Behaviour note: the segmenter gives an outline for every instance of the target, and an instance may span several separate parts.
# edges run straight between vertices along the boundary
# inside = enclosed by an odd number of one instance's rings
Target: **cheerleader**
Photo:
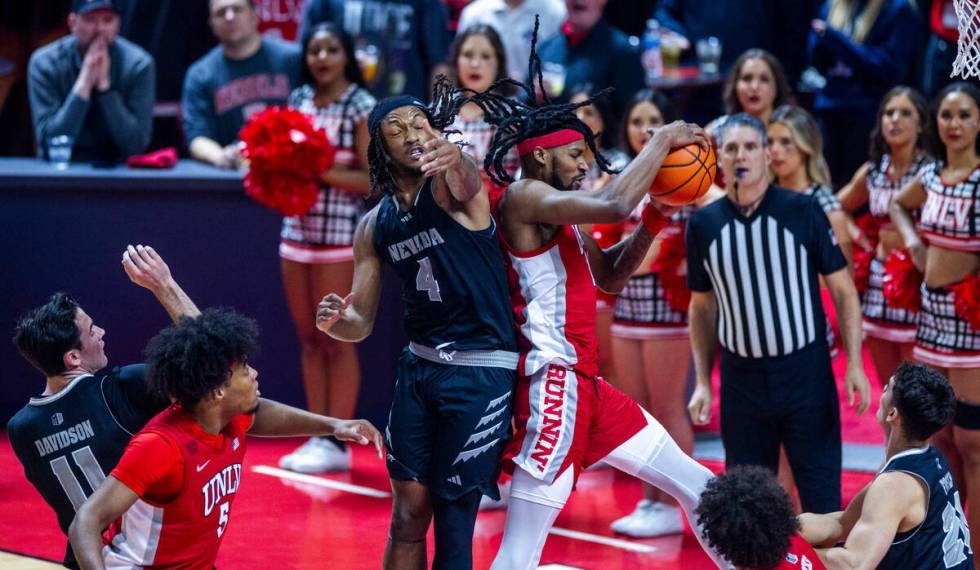
[[[975,529],[980,527],[980,376],[980,309],[976,302],[980,289],[977,284],[980,265],[980,90],[975,85],[960,81],[947,87],[937,97],[936,125],[939,138],[937,161],[923,167],[918,177],[901,190],[890,208],[891,218],[901,235],[915,265],[924,275],[921,291],[921,306],[913,354],[916,359],[939,369],[949,378],[957,398],[957,408],[954,423],[933,437],[950,462],[959,487],[977,507],[968,509],[967,521]],[[980,547],[980,534],[974,533],[971,543],[974,550]],[[917,208],[920,212],[917,228],[912,215]]]
[[[359,364],[355,345],[334,340],[318,331],[314,321],[317,305],[327,291],[350,291],[353,275],[353,236],[356,225],[364,211],[364,197],[369,193],[367,117],[376,101],[364,87],[362,75],[355,59],[351,39],[343,30],[328,22],[313,27],[301,38],[305,62],[301,69],[300,86],[289,96],[289,105],[310,116],[315,126],[324,129],[337,152],[334,165],[320,176],[321,187],[316,204],[304,215],[284,218],[280,241],[281,274],[288,307],[300,342],[302,373],[308,409],[314,413],[341,418],[353,418],[360,382]],[[278,462],[282,468],[305,473],[350,470],[350,452],[342,442],[329,438],[314,437]]]
[[[893,252],[903,247],[902,237],[889,218],[889,208],[897,193],[918,175],[921,169],[930,159],[927,149],[931,144],[930,114],[924,97],[909,87],[900,86],[892,89],[882,98],[871,140],[869,161],[859,168],[850,182],[841,189],[838,197],[846,212],[855,213],[867,207],[868,214],[859,220],[864,232],[862,240],[871,251],[856,253],[855,276],[861,297],[864,334],[881,386],[886,384],[901,362],[911,360],[917,326],[918,312],[895,306],[884,297],[885,262]]]

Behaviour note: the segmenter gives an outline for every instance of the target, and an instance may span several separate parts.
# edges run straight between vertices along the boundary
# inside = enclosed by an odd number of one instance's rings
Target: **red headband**
[[[517,149],[519,156],[524,156],[530,153],[537,147],[546,148],[552,148],[560,146],[584,139],[583,134],[571,129],[562,129],[543,135],[527,139],[517,144]]]

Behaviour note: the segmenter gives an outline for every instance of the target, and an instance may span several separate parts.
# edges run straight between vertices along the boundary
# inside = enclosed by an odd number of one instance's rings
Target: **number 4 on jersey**
[[[418,260],[419,265],[419,269],[416,280],[417,290],[427,292],[430,301],[442,302],[440,292],[439,285],[433,275],[431,264],[428,257],[424,257]]]

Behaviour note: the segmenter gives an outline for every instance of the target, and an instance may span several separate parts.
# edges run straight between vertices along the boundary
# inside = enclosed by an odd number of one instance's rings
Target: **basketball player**
[[[815,569],[821,567],[805,544],[832,546],[816,551],[828,569],[909,569],[924,570],[973,569],[973,558],[968,527],[960,503],[959,493],[945,457],[927,441],[954,418],[955,403],[952,387],[942,375],[922,364],[902,363],[884,388],[876,416],[886,435],[886,462],[876,478],[854,497],[845,511],[823,515],[807,513],[792,521],[787,511],[788,497],[770,475],[739,467],[709,483],[696,510],[708,541],[740,568],[770,568],[782,558],[781,568],[803,568],[802,559],[806,557]]]
[[[402,297],[406,306],[404,320],[410,343],[399,360],[392,406],[385,436],[393,495],[392,518],[384,568],[424,568],[426,564],[426,533],[433,518],[436,550],[432,568],[472,568],[472,536],[481,494],[500,499],[496,484],[502,451],[510,433],[511,398],[518,357],[503,262],[485,188],[476,162],[437,132],[452,123],[462,100],[441,80],[431,109],[413,96],[391,97],[378,104],[369,116],[371,185],[384,198],[360,221],[354,237],[355,266],[352,293],[345,298],[333,292],[322,299],[316,316],[319,329],[337,339],[357,343],[372,331],[381,287],[383,264],[392,267],[402,281]]]
[[[48,303],[31,311],[18,322],[13,340],[21,355],[46,376],[45,391],[33,399],[8,422],[8,437],[27,478],[57,515],[59,526],[66,535],[76,511],[117,463],[131,437],[155,415],[166,407],[167,402],[146,393],[143,364],[115,367],[106,373],[100,373],[109,363],[105,351],[104,330],[66,293],[55,293]],[[167,265],[152,247],[127,246],[122,259],[123,268],[131,280],[154,294],[172,319],[200,314],[198,309],[173,278]],[[70,568],[78,568],[71,548],[67,547],[63,565]]]
[[[184,318],[155,336],[146,348],[149,390],[175,403],[153,418],[130,442],[118,464],[91,497],[82,505],[69,529],[71,543],[82,569],[129,568],[213,568],[241,480],[243,459],[247,445],[246,433],[263,436],[321,435],[364,444],[373,443],[381,457],[381,435],[368,421],[331,419],[259,397],[257,371],[248,364],[248,355],[254,350],[258,332],[255,322],[227,309],[208,309],[198,316]]]
[[[652,204],[645,209],[638,229],[624,241],[603,251],[591,236],[580,233],[576,224],[623,221],[642,199],[671,148],[696,143],[707,149],[708,136],[696,125],[677,122],[657,130],[642,151],[612,182],[599,192],[578,192],[589,168],[584,155],[589,147],[603,169],[609,166],[595,145],[593,132],[574,113],[575,108],[592,103],[533,106],[498,96],[492,88],[471,98],[484,108],[486,120],[498,127],[485,163],[488,176],[502,187],[510,183],[495,211],[508,266],[511,299],[522,345],[515,405],[518,433],[507,453],[514,470],[504,536],[493,569],[536,569],[548,532],[571,492],[576,476],[584,469],[600,460],[671,493],[691,518],[699,493],[712,474],[682,452],[660,424],[633,401],[597,376],[595,305],[597,287],[618,293],[644,256],[657,233],[667,224],[666,211]],[[524,178],[514,183],[502,167],[502,157],[515,145],[521,158]],[[533,38],[531,76],[538,72]],[[534,88],[521,85],[531,102],[536,100]]]

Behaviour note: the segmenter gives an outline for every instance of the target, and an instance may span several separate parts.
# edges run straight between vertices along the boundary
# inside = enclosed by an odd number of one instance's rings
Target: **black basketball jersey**
[[[929,491],[927,512],[922,523],[909,531],[897,533],[886,555],[877,568],[884,570],[894,569],[938,570],[951,569],[974,569],[968,525],[960,503],[960,497],[945,457],[934,447],[930,445],[924,448],[907,450],[892,457],[882,469],[881,473],[896,471],[907,473],[920,480],[926,485]]]
[[[76,511],[103,481],[108,473],[115,467],[131,437],[150,419],[165,407],[165,403],[147,394],[144,378],[144,366],[140,364],[114,368],[106,374],[79,376],[59,392],[49,396],[35,397],[10,420],[7,426],[9,440],[27,478],[56,513],[60,527],[66,533]],[[70,546],[66,552],[66,565],[74,565]]]
[[[516,350],[515,332],[511,312],[505,267],[497,239],[495,222],[491,219],[489,228],[473,232],[459,224],[437,204],[432,193],[432,181],[430,177],[421,188],[411,209],[403,212],[393,196],[386,196],[379,205],[373,238],[373,242],[378,255],[396,271],[402,283],[402,298],[405,304],[404,325],[411,341],[431,347],[450,347],[455,350]]]

